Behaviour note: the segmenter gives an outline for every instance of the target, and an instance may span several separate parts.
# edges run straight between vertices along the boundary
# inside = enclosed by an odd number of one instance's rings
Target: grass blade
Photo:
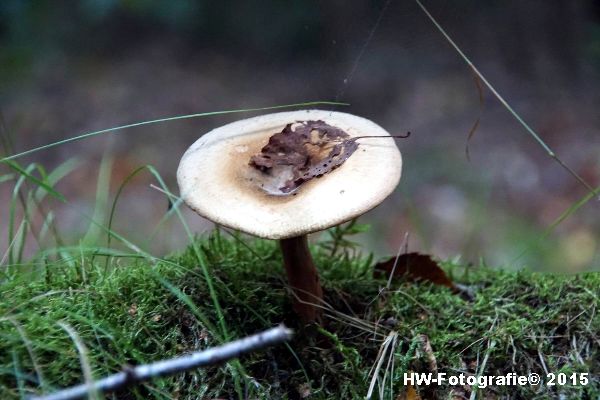
[[[127,175],[119,187],[112,203],[111,209],[109,214],[108,225],[107,227],[109,232],[112,230],[112,225],[116,209],[117,204],[122,192],[129,182],[138,174],[148,168],[145,165],[137,168],[128,175]],[[110,248],[111,244],[111,239],[112,239],[111,235],[107,232],[107,247]]]
[[[106,156],[101,160],[96,186],[96,194],[93,213],[92,220],[97,221],[101,221],[105,219],[106,213],[106,208],[108,201],[111,174],[112,170],[113,160],[111,156]],[[102,231],[95,224],[90,224],[85,234],[82,239],[82,244],[91,245],[97,243]]]
[[[21,231],[21,229],[25,229],[24,223],[27,219],[28,212],[27,205],[25,201],[22,202],[23,206],[23,219],[15,234],[15,224],[17,216],[17,206],[19,199],[20,190],[21,186],[25,184],[26,176],[22,174],[20,174],[14,186],[9,207],[9,219],[7,237],[8,246],[7,249],[9,264],[14,264],[17,262],[14,258],[14,253],[13,246],[19,247],[24,245],[16,243],[16,237]],[[27,167],[28,173],[34,169],[34,165],[32,164]]]
[[[5,182],[14,180],[16,175],[14,174],[6,174],[1,176],[0,177],[0,184]]]
[[[525,129],[538,143],[546,152],[554,160],[582,185],[588,189],[592,194],[597,195],[600,193],[595,189],[576,172],[563,162],[555,153],[541,138],[508,103],[497,91],[479,70],[475,66],[432,15],[430,13],[426,7],[422,4],[420,0],[414,0],[429,19],[472,70],[476,75],[509,112]]]
[[[223,312],[218,299],[209,268],[208,264],[203,254],[199,248],[193,235],[188,225],[183,217],[179,208],[175,208],[175,212],[180,220],[188,238],[192,246],[208,287],[210,296],[215,308],[216,313],[218,317],[218,323],[224,340],[228,340],[230,339]],[[147,168],[150,172],[157,180],[165,193],[170,193],[170,191],[164,182],[158,171],[154,167],[149,165]]]
[[[593,191],[588,193],[579,200],[571,205],[558,217],[547,227],[537,240],[539,242],[540,242],[549,236],[552,231],[562,222],[595,197],[596,192],[600,191],[600,186]],[[510,261],[511,264],[514,264],[526,254],[529,250],[531,246],[521,251],[517,256]]]
[[[45,190],[49,194],[61,201],[66,203],[66,198],[62,194],[57,191],[50,185],[45,180],[41,180],[32,175],[31,173],[24,169],[17,163],[8,159],[2,159],[1,161],[3,162],[20,175],[24,177],[28,180],[34,183]]]
[[[5,162],[46,149],[98,135],[141,126],[146,125],[164,122],[210,116],[247,112],[271,110],[298,107],[303,107],[321,105],[340,105],[345,106],[350,104],[346,103],[329,101],[315,101],[284,105],[255,108],[230,110],[209,112],[184,115],[156,119],[123,125],[111,128],[90,132],[44,145],[0,159],[0,162]]]
[[[34,370],[36,374],[37,381],[43,390],[48,390],[49,387],[46,384],[42,370],[36,354],[34,348],[33,344],[27,335],[22,325],[12,316],[7,316],[2,319],[9,321],[16,329],[23,343],[30,358]]]
[[[88,353],[87,347],[73,327],[62,321],[57,322],[57,324],[66,331],[74,343],[79,354],[85,384],[88,389],[87,391],[89,400],[98,400],[100,397],[94,385],[94,381]]]

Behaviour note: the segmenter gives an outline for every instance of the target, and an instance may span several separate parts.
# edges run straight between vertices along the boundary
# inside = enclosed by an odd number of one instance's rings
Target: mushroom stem
[[[295,295],[294,309],[304,323],[322,322],[322,310],[320,306],[323,296],[318,273],[316,269],[311,255],[309,249],[306,235],[298,236],[280,240],[280,245],[287,274],[289,283]]]

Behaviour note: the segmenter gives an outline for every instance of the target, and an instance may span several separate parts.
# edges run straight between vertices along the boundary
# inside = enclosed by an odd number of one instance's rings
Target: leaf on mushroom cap
[[[285,165],[291,167],[293,176],[279,190],[284,193],[289,193],[296,189],[303,183],[332,171],[344,163],[358,148],[357,138],[350,138],[348,132],[319,120],[317,121],[298,121],[299,125],[293,128],[291,123],[286,125],[282,131],[271,136],[267,145],[262,148],[260,153],[251,157],[250,165],[267,174],[275,165]],[[335,143],[327,155],[323,156],[318,153],[308,151],[310,146],[316,146],[321,149],[333,143]],[[312,132],[317,132],[317,138],[313,137]]]

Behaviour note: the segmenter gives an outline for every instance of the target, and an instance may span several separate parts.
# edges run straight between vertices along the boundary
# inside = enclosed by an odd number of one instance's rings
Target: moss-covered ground
[[[476,296],[470,300],[428,283],[395,282],[386,290],[386,280],[372,278],[373,259],[358,255],[350,248],[337,248],[332,257],[330,247],[315,245],[313,250],[323,278],[327,305],[325,326],[302,328],[294,316],[277,245],[268,241],[224,238],[221,233],[198,241],[186,250],[162,260],[105,257],[84,255],[68,260],[13,266],[0,272],[0,399],[10,399],[48,392],[83,381],[86,366],[96,378],[118,371],[125,365],[155,361],[251,334],[283,322],[297,331],[293,341],[224,365],[157,379],[132,389],[105,397],[123,399],[285,398],[334,399],[365,398],[374,372],[378,375],[372,398],[396,398],[406,391],[402,379],[404,372],[444,372],[448,374],[493,375],[538,373],[545,382],[546,372],[563,373],[571,379],[572,373],[588,373],[588,385],[493,386],[477,389],[476,398],[600,398],[600,321],[598,305],[600,274],[558,275],[508,271],[481,266],[467,267],[444,262],[444,267],[456,282],[469,286]],[[472,386],[414,386],[422,398],[472,398]]]

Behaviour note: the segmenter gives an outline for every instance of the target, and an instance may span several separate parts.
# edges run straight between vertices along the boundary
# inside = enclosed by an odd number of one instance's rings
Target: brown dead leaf
[[[393,274],[393,278],[402,277],[414,281],[426,281],[455,290],[456,286],[450,279],[436,261],[431,258],[431,256],[413,252],[404,254],[376,264],[374,268],[376,274],[384,274],[388,277]]]
[[[408,385],[408,386],[405,392],[401,393],[396,399],[397,400],[421,400],[421,398],[415,389],[412,385]]]
[[[251,157],[249,164],[264,173],[270,173],[274,166],[290,166],[292,173],[292,179],[288,180],[279,190],[283,193],[290,193],[296,189],[305,182],[330,172],[342,165],[358,148],[357,138],[352,138],[342,129],[330,125],[320,121],[299,121],[294,124],[287,124],[282,131],[271,136],[267,145],[262,148],[260,153]]]
[[[249,165],[266,174],[273,174],[277,167],[282,167],[286,170],[291,171],[292,178],[286,181],[284,185],[278,188],[281,193],[287,194],[293,192],[302,184],[314,178],[320,177],[341,166],[359,147],[358,139],[377,138],[406,138],[410,136],[410,132],[404,135],[380,136],[360,136],[350,137],[344,130],[328,124],[320,120],[315,121],[298,121],[286,125],[282,131],[271,136],[267,145],[262,148],[261,152],[251,157]]]
[[[282,131],[271,136],[267,145],[262,148],[260,153],[251,157],[250,165],[258,169],[263,172],[267,172],[276,165],[290,165],[296,168],[301,168],[305,166],[308,160],[308,150],[304,145],[311,139],[301,131],[292,129],[292,124],[287,124]]]

